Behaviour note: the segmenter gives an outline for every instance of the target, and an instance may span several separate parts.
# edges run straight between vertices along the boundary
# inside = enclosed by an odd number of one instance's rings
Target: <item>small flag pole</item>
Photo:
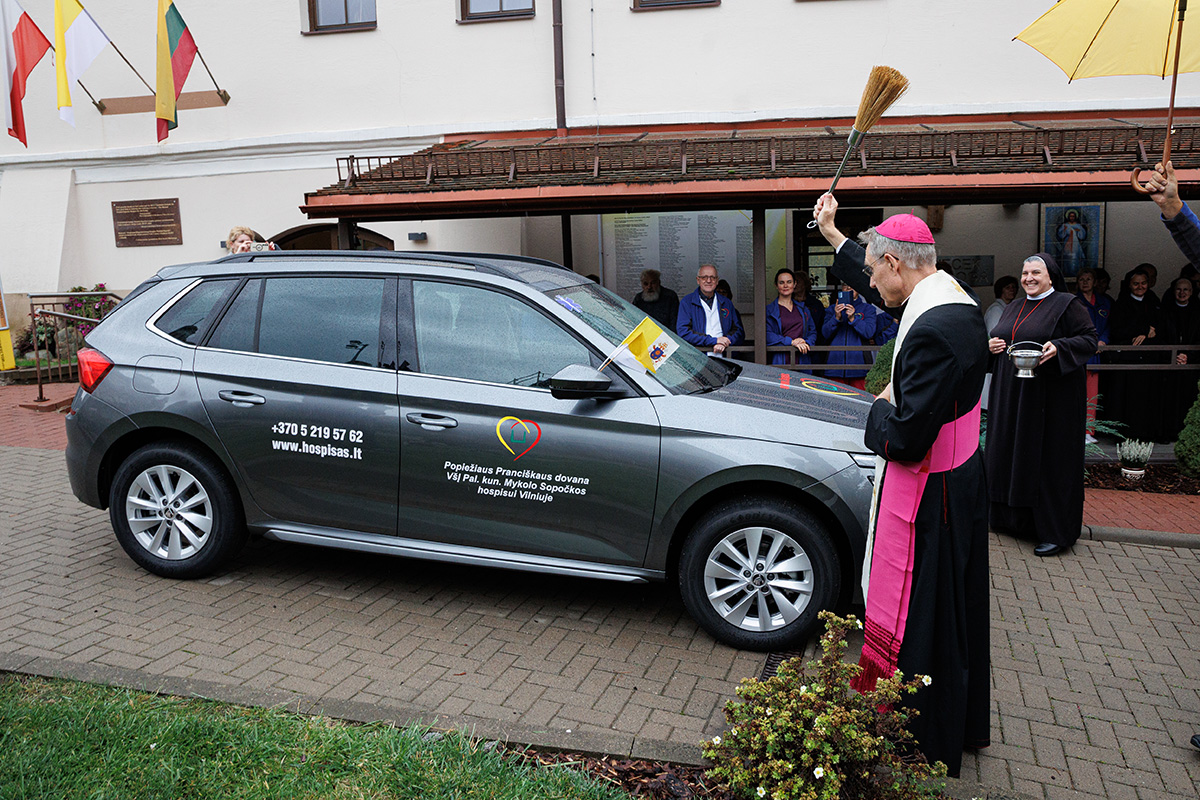
[[[598,372],[602,372],[612,362],[622,349],[628,349],[627,343],[623,342],[615,348],[597,370]]]
[[[95,107],[102,113],[105,107],[102,102],[95,99],[95,98],[82,82],[82,80],[77,78],[76,82],[89,98]],[[56,48],[51,44],[49,50],[57,54]]]
[[[229,100],[229,94],[224,90],[219,85],[208,66],[198,46],[196,47],[196,53],[214,85],[219,95],[226,104]]]
[[[139,79],[146,87],[150,91],[151,95],[155,95],[155,91],[139,72],[136,69],[128,59],[110,38],[109,41],[113,48]]]
[[[96,99],[81,81],[77,79],[77,83],[89,98],[94,106],[95,106],[102,114],[105,108],[104,104]]]

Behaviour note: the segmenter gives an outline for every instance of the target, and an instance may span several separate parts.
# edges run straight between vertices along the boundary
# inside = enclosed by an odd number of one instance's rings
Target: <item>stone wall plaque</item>
[[[115,242],[117,247],[128,247],[182,245],[183,241],[178,198],[156,199],[112,202],[112,208]]]

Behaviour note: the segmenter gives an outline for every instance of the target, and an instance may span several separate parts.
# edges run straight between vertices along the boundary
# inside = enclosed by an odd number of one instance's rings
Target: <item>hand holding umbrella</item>
[[[1177,77],[1180,72],[1200,72],[1200,35],[1190,29],[1185,40],[1183,23],[1188,0],[1061,0],[1015,37],[1042,53],[1065,72],[1069,79],[1122,75],[1156,75],[1165,78],[1169,69],[1172,79],[1162,164],[1169,162]],[[1132,187],[1143,195],[1153,192],[1139,182],[1140,170],[1135,166],[1130,177]]]

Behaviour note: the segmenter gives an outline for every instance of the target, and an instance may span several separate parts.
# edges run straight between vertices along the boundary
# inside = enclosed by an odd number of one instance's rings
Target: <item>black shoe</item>
[[[1038,544],[1034,549],[1035,556],[1043,557],[1056,555],[1067,549],[1065,546],[1046,542]]]
[[[1200,748],[1200,734],[1196,734],[1192,736],[1190,741],[1193,746]]]

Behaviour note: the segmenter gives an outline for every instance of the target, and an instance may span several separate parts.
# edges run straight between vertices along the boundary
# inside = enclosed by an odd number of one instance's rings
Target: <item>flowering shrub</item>
[[[1118,456],[1121,466],[1130,469],[1144,469],[1153,453],[1153,443],[1134,439],[1126,439],[1118,444],[1117,449]]]
[[[799,658],[783,662],[774,678],[743,680],[736,691],[742,701],[729,701],[725,710],[729,731],[703,744],[703,754],[715,764],[708,774],[743,797],[782,800],[913,800],[940,796],[947,767],[939,762],[929,766],[904,725],[915,711],[897,706],[902,696],[932,683],[926,675],[905,681],[899,671],[890,679],[880,680],[874,690],[862,695],[850,689],[850,681],[861,669],[842,660],[848,629],[862,627],[854,616],[842,618],[828,612],[820,612],[827,628],[821,639],[822,657],[801,666]]]
[[[31,316],[29,325],[14,342],[15,353],[22,354],[35,350],[48,350],[52,356],[57,354],[56,339],[56,330],[52,322],[44,321],[42,319],[34,320]]]
[[[98,283],[90,291],[95,292],[100,292],[100,294],[69,298],[64,307],[65,312],[73,315],[87,317],[99,321],[116,305],[116,301],[106,295],[107,289],[105,283]],[[86,336],[96,325],[91,323],[75,322],[75,325],[81,336]],[[89,291],[83,286],[70,287],[69,292],[76,293]]]

